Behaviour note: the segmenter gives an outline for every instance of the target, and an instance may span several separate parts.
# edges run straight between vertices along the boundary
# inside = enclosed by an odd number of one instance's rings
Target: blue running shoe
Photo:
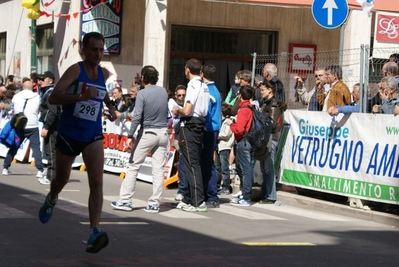
[[[92,232],[87,242],[86,252],[91,253],[96,253],[107,246],[109,241],[107,234],[100,229],[101,228],[93,227]]]
[[[55,200],[55,202],[50,201],[49,198],[50,192],[46,197],[46,198],[43,205],[41,207],[39,211],[39,218],[40,222],[44,224],[48,222],[51,218],[53,209],[56,204],[57,200]]]
[[[242,199],[244,198],[236,198],[232,200],[231,199],[230,204],[234,206],[238,206],[249,207],[251,204],[252,203],[248,200]]]

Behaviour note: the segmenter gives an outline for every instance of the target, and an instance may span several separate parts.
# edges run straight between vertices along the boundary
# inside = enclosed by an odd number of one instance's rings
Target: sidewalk
[[[354,208],[349,205],[347,197],[303,189],[300,194],[297,189],[293,186],[278,184],[277,189],[277,200],[283,202],[283,205],[287,205],[301,208],[344,216],[388,225],[399,228],[399,206],[379,203],[378,207],[371,207],[371,210],[367,210],[359,208]],[[231,176],[233,189],[233,193],[240,191],[239,186],[240,181],[234,172]],[[252,197],[257,197],[261,186],[257,185],[252,188]]]
[[[283,185],[280,191],[277,191],[277,199],[286,205],[323,212],[360,219],[379,223],[389,225],[393,227],[399,227],[399,216],[397,215],[379,211],[371,210],[365,210],[351,207],[346,202],[345,197],[330,195],[331,200],[324,200],[314,197],[299,195],[294,187]],[[321,192],[318,192],[313,194],[316,195]]]

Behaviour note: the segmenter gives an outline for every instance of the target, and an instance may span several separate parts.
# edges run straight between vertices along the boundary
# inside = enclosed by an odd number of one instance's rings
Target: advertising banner
[[[85,34],[91,32],[98,32],[104,35],[105,41],[105,47],[104,54],[120,54],[121,44],[121,36],[122,14],[122,0],[115,0],[111,3],[100,0],[81,0],[81,6],[82,10],[81,15],[80,40],[82,40]]]
[[[104,170],[115,173],[126,173],[126,168],[131,152],[131,148],[124,152],[124,144],[127,139],[127,135],[130,128],[130,121],[121,122],[119,119],[113,122],[106,119],[103,120],[104,150],[105,155]],[[164,180],[170,177],[173,166],[176,151],[171,145],[174,135],[171,131],[169,146],[165,158]],[[151,156],[149,153],[139,170],[138,179],[148,182],[152,182],[152,165]]]
[[[281,165],[281,183],[309,189],[319,191],[381,202],[399,204],[399,153],[398,149],[399,137],[399,129],[396,118],[392,115],[386,114],[353,114],[335,117],[331,117],[325,112],[316,112],[296,110],[286,110],[285,119],[291,125],[287,138]]]

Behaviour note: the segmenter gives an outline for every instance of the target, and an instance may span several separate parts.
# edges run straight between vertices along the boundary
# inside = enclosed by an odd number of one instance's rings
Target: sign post
[[[346,0],[314,0],[311,8],[313,17],[318,24],[322,27],[329,29],[333,29],[338,27],[344,23],[348,15],[349,9],[348,4]]]

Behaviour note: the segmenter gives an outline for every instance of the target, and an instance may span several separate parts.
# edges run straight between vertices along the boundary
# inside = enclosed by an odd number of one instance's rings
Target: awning
[[[309,6],[309,7],[313,4],[314,0],[236,0],[231,2],[245,2],[250,3],[267,4],[279,6]],[[375,0],[374,6],[372,10],[375,11],[398,12],[399,14],[399,1],[397,0]],[[360,5],[354,0],[347,0],[348,4],[350,8],[359,9],[361,9]]]

